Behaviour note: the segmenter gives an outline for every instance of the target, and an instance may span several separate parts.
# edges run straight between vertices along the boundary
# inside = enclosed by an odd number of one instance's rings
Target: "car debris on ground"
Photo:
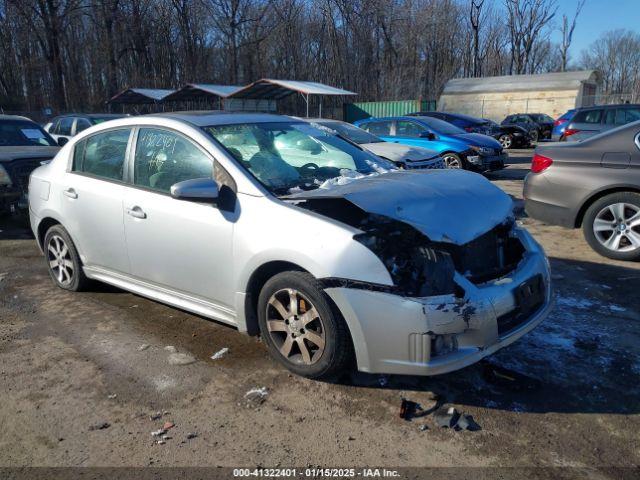
[[[189,354],[185,353],[171,353],[168,358],[168,363],[172,365],[187,365],[196,362],[196,358]]]
[[[215,353],[210,357],[212,361],[213,360],[217,360],[223,358],[228,354],[229,350],[229,348],[227,347],[225,347]]]
[[[442,406],[434,412],[433,417],[434,421],[438,427],[445,428],[450,428],[457,431],[467,430],[472,431],[479,431],[481,428],[475,421],[471,415],[459,412],[453,407]]]
[[[245,394],[244,397],[247,402],[247,406],[257,406],[263,403],[266,399],[269,393],[267,387],[259,387],[248,390]]]
[[[400,418],[410,422],[414,417],[418,416],[422,416],[421,414],[423,410],[420,404],[404,398],[401,401],[400,411],[399,414]]]

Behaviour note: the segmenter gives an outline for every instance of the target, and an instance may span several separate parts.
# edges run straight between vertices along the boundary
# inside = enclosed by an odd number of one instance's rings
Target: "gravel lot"
[[[291,375],[269,358],[263,344],[222,325],[101,284],[89,293],[73,294],[54,288],[27,228],[0,219],[0,466],[310,466],[482,466],[519,467],[547,466],[604,468],[593,478],[615,478],[609,468],[640,466],[640,295],[640,264],[616,262],[599,257],[587,246],[580,231],[568,231],[524,218],[520,219],[545,248],[551,260],[558,304],[550,318],[532,333],[484,362],[445,376],[426,378],[349,374],[339,383],[313,382]],[[489,177],[515,198],[521,212],[522,179],[528,168],[532,151],[516,151],[508,168]],[[447,403],[473,416],[482,430],[458,432],[435,427],[431,408]],[[418,402],[426,413],[408,422],[398,417],[402,397]],[[167,345],[196,358],[194,364],[169,365]],[[493,364],[517,373],[516,381],[499,380],[486,374]],[[164,445],[150,435],[167,421],[175,423]],[[246,401],[245,392],[265,386],[269,394],[261,401]],[[226,346],[230,352],[221,359],[211,361],[210,356]],[[584,477],[570,468],[565,476]],[[163,412],[161,419],[149,419],[156,412]]]

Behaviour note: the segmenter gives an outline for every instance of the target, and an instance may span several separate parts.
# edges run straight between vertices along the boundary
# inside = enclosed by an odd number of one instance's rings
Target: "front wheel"
[[[348,368],[351,360],[352,348],[350,336],[344,320],[314,277],[304,272],[290,271],[277,274],[266,282],[259,296],[258,303],[258,317],[261,334],[272,356],[294,373],[309,378],[328,378]]]
[[[512,135],[508,134],[502,134],[499,138],[498,140],[504,149],[510,149],[513,145],[513,139]]]
[[[454,153],[445,153],[442,157],[444,161],[446,168],[451,169],[460,169],[464,168],[463,165],[462,160],[460,156]]]
[[[605,196],[592,204],[586,212],[583,222],[583,232],[586,240],[595,251],[608,258],[619,260],[640,260],[640,194],[629,192],[620,192]]]
[[[75,291],[80,291],[86,288],[89,282],[82,269],[82,264],[78,253],[66,229],[60,225],[54,225],[46,232],[43,245],[48,270],[51,277],[58,287],[68,290]]]

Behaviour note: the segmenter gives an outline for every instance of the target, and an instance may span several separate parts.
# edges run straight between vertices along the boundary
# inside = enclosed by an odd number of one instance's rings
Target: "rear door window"
[[[167,130],[151,128],[140,128],[136,144],[134,162],[134,185],[162,192],[169,193],[171,186],[182,181],[199,178],[213,178],[213,161],[198,147],[180,134]]]
[[[383,121],[381,122],[370,122],[366,124],[362,125],[362,128],[375,135],[384,136],[389,136],[391,133],[391,121]]]
[[[130,128],[123,129],[111,130],[93,135],[76,144],[74,148],[74,156],[73,160],[72,171],[82,173],[101,178],[112,180],[122,181],[127,147],[131,131]]]
[[[74,121],[74,117],[65,117],[60,120],[56,134],[61,135],[68,136],[72,136],[72,129]]]
[[[600,124],[603,116],[603,110],[589,110],[588,111],[584,111],[577,113],[573,119],[574,124],[575,123],[596,124]]]
[[[75,128],[75,132],[76,134],[92,126],[91,125],[91,124],[87,119],[83,118],[77,118]]]

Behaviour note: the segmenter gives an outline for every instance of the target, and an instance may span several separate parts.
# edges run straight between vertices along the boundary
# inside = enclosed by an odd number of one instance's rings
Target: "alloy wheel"
[[[454,156],[449,155],[445,155],[443,158],[446,168],[453,169],[461,169],[462,167],[460,160],[460,159]]]
[[[325,327],[317,310],[307,297],[297,290],[289,288],[276,291],[267,302],[267,329],[274,344],[284,358],[293,363],[304,365],[311,365],[317,362],[323,354],[325,347]]]
[[[508,149],[511,148],[512,144],[512,139],[510,135],[502,135],[499,139],[500,144],[501,144],[504,149]]]
[[[627,203],[616,203],[604,207],[596,216],[593,223],[593,231],[597,240],[605,247],[610,250],[620,252],[624,252],[633,251],[640,248],[640,207]]]
[[[47,258],[51,269],[59,284],[63,286],[69,286],[73,282],[75,271],[74,264],[71,257],[71,253],[63,238],[58,235],[53,235],[50,239],[47,248]]]

